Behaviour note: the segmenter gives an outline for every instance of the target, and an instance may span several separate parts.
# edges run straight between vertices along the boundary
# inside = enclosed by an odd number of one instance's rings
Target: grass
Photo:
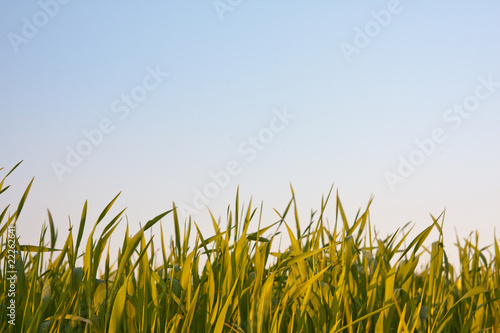
[[[459,268],[452,267],[443,248],[443,215],[432,219],[431,224],[411,240],[405,227],[382,239],[374,234],[369,215],[370,201],[364,211],[360,210],[352,223],[347,220],[338,193],[335,198],[336,212],[334,227],[328,226],[324,213],[332,191],[322,201],[320,211],[313,214],[305,229],[299,221],[293,188],[290,202],[282,212],[276,211],[278,218],[276,222],[264,225],[261,216],[262,209],[241,205],[237,194],[233,210],[228,209],[225,225],[212,217],[213,235],[202,235],[194,221],[188,218],[182,231],[175,207],[153,218],[135,234],[129,234],[128,226],[121,248],[115,249],[109,245],[110,238],[123,216],[123,210],[115,216],[107,216],[118,195],[105,207],[95,222],[87,220],[87,203],[84,204],[79,224],[71,227],[63,246],[56,249],[57,232],[49,211],[47,227],[43,227],[38,245],[22,245],[16,238],[15,270],[17,274],[15,302],[16,306],[15,326],[9,325],[8,309],[9,299],[8,234],[9,226],[15,226],[30,190],[31,182],[16,208],[5,207],[0,213],[0,241],[2,250],[0,332],[500,332],[500,252],[498,239],[488,248],[478,248],[478,235],[455,243],[459,256]],[[155,238],[146,236],[146,231],[159,222],[162,233]],[[272,252],[283,236],[291,246],[282,251]],[[163,238],[163,223],[175,232],[170,241]],[[4,182],[15,167],[0,181],[0,195],[8,189]],[[428,239],[432,230],[438,230],[438,239],[432,242]],[[92,228],[89,239],[82,239],[85,228]],[[427,263],[419,263],[419,259],[425,254],[431,254]],[[257,232],[249,232],[250,223],[256,228]]]

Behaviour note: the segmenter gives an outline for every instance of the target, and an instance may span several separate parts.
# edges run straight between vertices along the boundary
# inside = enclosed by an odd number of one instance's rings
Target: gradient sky
[[[290,197],[289,182],[294,185],[303,225],[308,223],[310,210],[319,208],[322,195],[327,193],[332,183],[342,199],[350,219],[374,195],[371,218],[382,237],[411,220],[415,225],[414,235],[432,222],[429,214],[439,215],[446,207],[446,249],[451,252],[456,230],[462,239],[477,228],[485,245],[492,243],[495,226],[500,226],[500,128],[500,3],[489,1],[372,1],[368,2],[314,1],[204,1],[95,2],[46,0],[28,2],[0,1],[0,157],[1,177],[20,160],[25,160],[7,183],[14,186],[1,196],[0,206],[17,203],[32,176],[36,178],[17,229],[23,243],[37,243],[40,229],[47,220],[46,208],[50,208],[59,229],[61,245],[67,234],[68,216],[77,224],[84,201],[89,199],[89,216],[92,221],[118,192],[123,191],[112,214],[125,207],[131,229],[177,204],[194,207],[201,202],[199,190],[216,216],[225,216],[226,206],[233,203],[238,184],[242,201],[264,202],[265,225],[278,219],[272,208],[283,211]],[[193,216],[207,236],[213,232],[205,210],[197,210]],[[80,149],[88,155],[68,166],[68,151]],[[418,164],[411,173],[401,165],[401,158]],[[168,239],[172,235],[171,218],[163,220]],[[329,221],[334,222],[334,200],[328,210]],[[227,180],[220,173],[229,166],[233,173]],[[275,116],[286,111],[291,116],[283,121]],[[94,133],[94,143],[90,143],[83,132]],[[221,184],[214,183],[212,174],[219,174]],[[394,181],[392,188],[387,179],[388,172]],[[415,141],[427,143],[420,149]]]

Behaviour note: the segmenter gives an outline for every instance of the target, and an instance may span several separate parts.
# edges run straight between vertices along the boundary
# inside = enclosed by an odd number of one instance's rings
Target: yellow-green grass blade
[[[113,303],[110,321],[109,324],[109,333],[115,333],[122,332],[122,324],[123,316],[127,294],[127,287],[129,279],[128,277],[122,286],[120,287]]]
[[[32,185],[34,180],[34,178],[33,177],[26,189],[18,205],[18,207],[15,214],[16,218],[15,220],[16,222],[20,215],[26,200]]]

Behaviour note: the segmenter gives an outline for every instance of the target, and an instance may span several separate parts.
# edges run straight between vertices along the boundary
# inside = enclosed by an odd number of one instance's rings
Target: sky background
[[[172,207],[172,202],[191,209],[192,216],[207,236],[213,231],[205,209],[198,209],[203,196],[216,217],[225,216],[227,204],[233,204],[238,184],[242,201],[264,202],[264,225],[278,220],[273,207],[282,213],[290,197],[290,183],[294,186],[303,227],[308,223],[311,209],[316,210],[332,185],[338,190],[351,223],[358,209],[365,207],[372,194],[371,219],[382,238],[410,221],[415,225],[414,236],[432,222],[429,214],[438,215],[446,208],[445,249],[454,257],[455,230],[461,239],[477,229],[484,244],[492,244],[495,227],[500,225],[500,111],[500,4],[492,1],[362,1],[212,1],[199,2],[177,1],[121,2],[69,1],[65,5],[54,0],[24,2],[0,1],[0,156],[1,178],[20,160],[25,160],[6,183],[14,185],[0,197],[0,209],[11,202],[15,207],[32,177],[36,177],[17,229],[22,243],[36,244],[49,207],[58,226],[61,247],[67,235],[68,217],[77,225],[85,199],[89,201],[89,220],[93,223],[106,204],[122,190],[111,214],[125,208],[132,231],[151,218]],[[435,131],[442,132],[425,155],[414,141],[429,142]],[[167,239],[173,235],[172,220],[169,216],[162,221]],[[68,165],[68,152],[81,150],[81,160]],[[335,219],[335,203],[333,199],[326,213],[332,225]],[[411,172],[400,166],[402,158],[417,164]],[[462,116],[452,111],[458,107],[474,109]],[[222,177],[229,163],[233,175]],[[83,132],[95,133],[93,144]],[[290,114],[283,122],[276,115]],[[213,182],[213,174],[219,175],[220,183]],[[387,174],[398,181],[388,183]]]

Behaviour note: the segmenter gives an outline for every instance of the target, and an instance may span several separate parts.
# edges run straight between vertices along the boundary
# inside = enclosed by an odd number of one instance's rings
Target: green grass
[[[8,325],[8,274],[7,259],[8,227],[16,224],[30,188],[31,182],[16,208],[6,207],[0,211],[0,241],[2,250],[0,332],[500,332],[500,252],[498,239],[487,249],[478,247],[478,236],[456,242],[460,267],[452,267],[443,248],[443,216],[433,217],[429,226],[411,240],[403,227],[384,239],[375,235],[369,216],[370,201],[364,211],[360,210],[353,221],[348,221],[337,193],[334,200],[329,193],[307,225],[299,221],[293,188],[290,202],[282,212],[277,212],[277,222],[262,222],[261,209],[242,205],[237,194],[233,209],[228,209],[224,225],[212,217],[213,231],[212,235],[202,235],[196,223],[190,219],[185,222],[183,231],[174,206],[151,220],[135,234],[129,234],[128,226],[120,249],[110,246],[110,237],[122,219],[123,211],[115,216],[107,216],[118,195],[105,207],[96,222],[87,220],[87,202],[83,207],[80,222],[71,227],[64,243],[56,249],[57,232],[49,211],[47,227],[42,228],[39,245],[16,244],[15,268],[17,273],[16,326]],[[324,212],[328,201],[336,201],[335,225],[328,226]],[[148,229],[159,222],[162,232],[154,238],[145,236]],[[273,252],[282,238],[292,245],[281,251]],[[175,231],[171,241],[163,238],[163,228]],[[0,183],[0,194],[9,189],[4,183],[10,171]],[[435,241],[428,238],[434,229],[439,236]],[[82,238],[86,229],[92,230],[87,240]],[[430,255],[427,264],[418,260],[423,256]]]

